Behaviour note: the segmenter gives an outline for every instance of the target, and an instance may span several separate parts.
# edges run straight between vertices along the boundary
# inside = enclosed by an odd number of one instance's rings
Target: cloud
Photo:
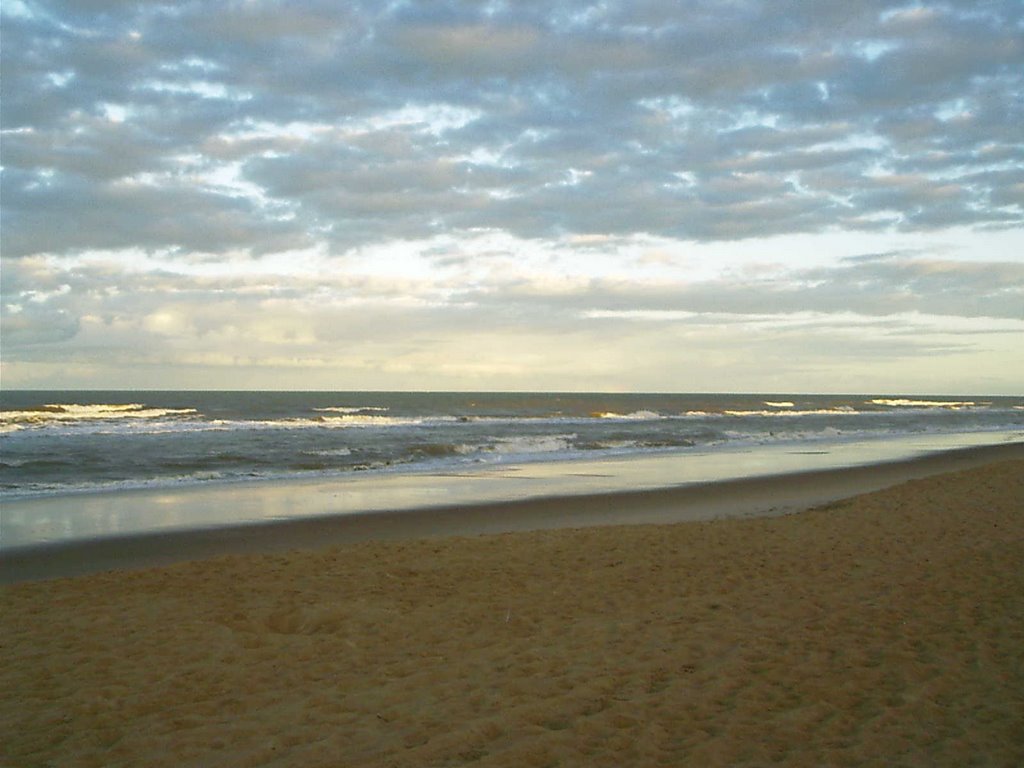
[[[554,283],[544,278],[498,282],[458,295],[459,300],[501,311],[528,316],[541,312],[567,312],[642,317],[672,321],[702,321],[706,315],[744,317],[777,316],[782,324],[793,314],[814,313],[822,317],[847,314],[868,318],[913,313],[954,318],[983,318],[997,320],[1024,320],[1024,264],[1005,262],[965,262],[918,258],[900,258],[886,253],[852,257],[835,266],[769,272],[763,276],[732,275],[701,281],[681,279],[638,280],[625,278],[594,278]]]
[[[1024,265],[1012,263],[969,263],[920,258],[912,253],[858,255],[830,268],[769,270],[740,278],[667,282],[509,271],[498,262],[490,272],[471,262],[460,262],[447,274],[381,276],[329,271],[330,260],[312,261],[305,273],[231,274],[186,274],[193,266],[181,263],[177,272],[152,266],[140,272],[112,262],[31,257],[13,262],[4,282],[5,364],[15,370],[57,359],[83,366],[102,359],[104,370],[193,368],[266,378],[274,371],[311,368],[306,386],[340,376],[366,387],[394,375],[409,386],[536,385],[545,377],[565,383],[575,374],[594,385],[611,386],[627,359],[629,380],[671,389],[667,379],[697,359],[706,373],[738,375],[752,364],[774,376],[858,359],[935,365],[976,353],[980,344],[1004,348],[998,337],[1019,338],[1024,332]],[[1014,364],[1010,357],[998,363],[1013,376]]]
[[[616,387],[627,359],[631,386],[673,389],[733,385],[744,366],[823,378],[843,360],[872,360],[890,376],[949,354],[1008,377],[993,361],[1018,327],[1024,305],[1019,246],[1024,216],[1024,39],[1024,8],[1011,0],[894,6],[888,2],[756,2],[522,3],[144,2],[23,0],[4,3],[2,227],[4,364],[17,381],[45,380],[65,361],[78,376],[110,376],[136,361],[158,381],[168,366],[183,366],[200,386],[203,372],[237,367],[239,379],[275,383],[273,375],[307,366],[331,380],[373,387],[407,376],[411,386],[570,386],[569,366],[594,386]],[[720,378],[678,379],[698,359]]]
[[[930,230],[956,223],[1003,227],[1021,224],[1019,165],[1024,46],[1018,33],[1022,9],[1014,2],[925,6],[917,13],[872,3],[694,4],[650,3],[611,8],[571,2],[549,8],[508,6],[236,3],[119,5],[39,1],[4,12],[5,255],[126,247],[265,252],[320,240],[341,251],[370,242],[450,231],[500,230],[524,237],[640,233],[699,240],[738,239],[832,228]],[[194,181],[233,172],[249,196]],[[461,110],[466,120],[431,129],[429,119],[443,110]],[[395,124],[386,118],[418,104],[426,121]],[[235,139],[255,125],[278,131],[262,140]],[[62,226],[37,235],[59,209]],[[293,132],[299,123],[318,128],[304,137]],[[120,194],[144,178],[145,188]]]

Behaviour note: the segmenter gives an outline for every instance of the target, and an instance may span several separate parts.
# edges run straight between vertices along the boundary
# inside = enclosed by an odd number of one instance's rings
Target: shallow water
[[[6,502],[0,521],[0,550],[69,541],[178,530],[196,529],[341,514],[428,509],[525,499],[624,492],[883,463],[964,448],[1024,442],[1023,432],[981,432],[955,435],[917,435],[863,440],[819,442],[813,451],[790,445],[733,446],[727,449],[610,457],[582,460],[475,466],[413,472],[351,473],[341,476],[281,480],[199,484],[25,498]]]

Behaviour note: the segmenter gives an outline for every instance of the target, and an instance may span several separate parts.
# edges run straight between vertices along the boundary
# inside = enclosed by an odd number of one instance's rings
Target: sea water
[[[624,394],[508,393],[7,391],[0,394],[0,494],[6,500],[117,490],[187,486],[244,481],[350,477],[356,473],[397,474],[466,470],[508,465],[633,456],[720,452],[760,446],[782,446],[795,453],[845,442],[925,436],[1018,432],[1024,436],[1024,397],[849,395]]]

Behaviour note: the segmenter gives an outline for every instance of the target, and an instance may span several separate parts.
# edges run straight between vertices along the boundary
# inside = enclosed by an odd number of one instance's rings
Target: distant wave
[[[858,413],[854,408],[847,406],[840,406],[832,408],[801,410],[778,410],[726,411],[727,415],[740,416],[745,416],[749,415],[758,416],[794,417],[805,416],[838,415],[846,415]]]
[[[40,408],[29,410],[0,411],[0,423],[7,425],[43,425],[54,422],[83,422],[99,420],[107,421],[125,419],[154,419],[197,414],[196,409],[148,408],[139,402],[125,404],[95,404],[91,405],[69,404],[48,404]]]
[[[591,414],[594,418],[625,420],[635,421],[654,420],[662,419],[666,417],[656,412],[648,410],[641,410],[625,414],[612,412],[595,412]]]
[[[296,420],[296,425],[307,425],[318,426],[367,428],[419,426],[458,421],[457,417],[452,416],[412,417],[400,417],[377,415],[348,414],[334,417],[321,417],[313,421]]]
[[[801,410],[766,410],[762,409],[746,410],[723,410],[720,415],[734,417],[782,417],[789,418],[807,416],[838,415],[849,415],[859,413],[854,408],[846,406],[839,406],[834,408]],[[703,413],[698,415],[715,415]]]
[[[372,406],[332,406],[328,407],[312,408],[317,412],[325,412],[347,414],[384,413],[390,411],[389,407]]]
[[[957,409],[977,407],[979,405],[974,401],[938,401],[906,399],[872,399],[870,403],[876,405],[880,405],[897,408],[905,407],[916,408],[936,408]]]

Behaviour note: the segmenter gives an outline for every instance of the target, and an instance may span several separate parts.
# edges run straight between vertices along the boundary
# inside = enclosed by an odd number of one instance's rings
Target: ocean
[[[177,487],[250,481],[350,477],[357,473],[394,475],[585,459],[725,451],[762,446],[785,446],[795,452],[848,441],[887,440],[909,436],[1024,432],[1024,397],[937,397],[874,395],[586,394],[571,393],[10,391],[0,393],[0,492],[5,500],[133,489]]]

